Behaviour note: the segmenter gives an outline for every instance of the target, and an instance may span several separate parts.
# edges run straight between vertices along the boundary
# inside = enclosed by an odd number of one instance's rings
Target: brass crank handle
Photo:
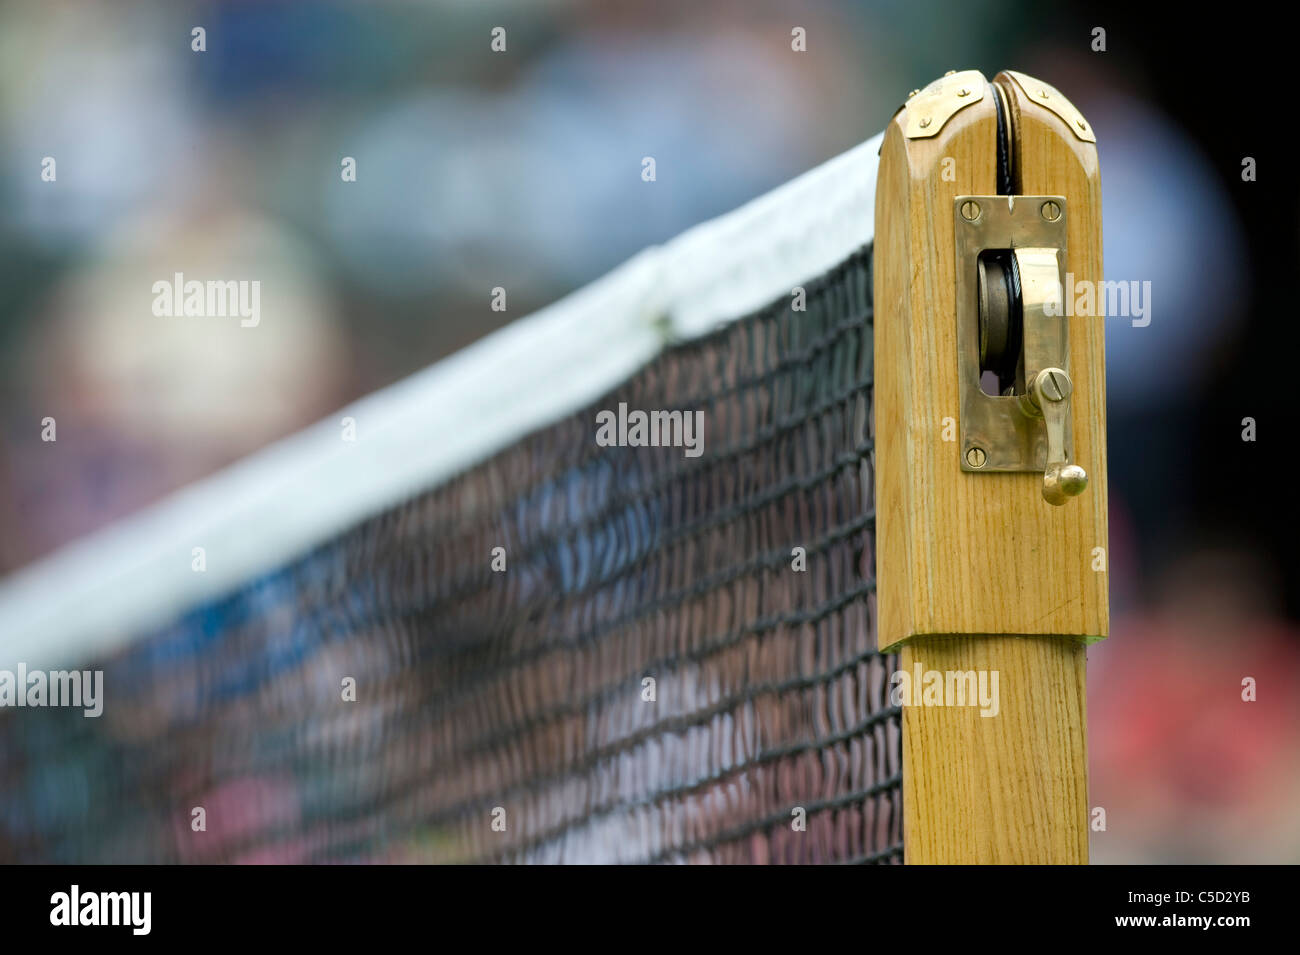
[[[1071,378],[1062,368],[1050,367],[1039,371],[1029,386],[1030,412],[1041,416],[1045,421],[1048,443],[1047,461],[1043,482],[1042,493],[1046,502],[1055,506],[1063,505],[1068,499],[1081,493],[1087,487],[1088,479],[1086,471],[1080,466],[1069,462],[1065,453],[1065,425],[1070,410]]]

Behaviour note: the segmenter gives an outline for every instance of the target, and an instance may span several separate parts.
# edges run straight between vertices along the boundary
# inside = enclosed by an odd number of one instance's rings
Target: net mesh
[[[703,339],[675,345],[596,405],[544,429],[450,481],[351,529],[297,560],[103,659],[105,709],[98,719],[73,709],[0,710],[0,856],[11,862],[282,862],[369,861],[818,863],[902,861],[900,713],[887,699],[894,660],[875,652],[871,268],[869,248],[794,294]],[[602,446],[595,438],[597,412],[629,410],[702,412],[702,454],[679,447]]]

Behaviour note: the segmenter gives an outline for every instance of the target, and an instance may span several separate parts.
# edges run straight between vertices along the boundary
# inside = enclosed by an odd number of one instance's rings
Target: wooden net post
[[[990,85],[976,70],[948,75],[911,97],[889,125],[882,145],[876,201],[875,276],[875,382],[879,646],[901,653],[895,689],[903,704],[905,858],[908,863],[1086,863],[1088,853],[1084,645],[1108,634],[1103,320],[1096,302],[1102,276],[1099,170],[1092,129],[1059,92],[1022,74],[1001,72]],[[995,396],[971,391],[984,369],[1000,383]],[[1054,315],[1048,286],[1060,282]],[[1094,283],[1087,301],[1075,293]]]

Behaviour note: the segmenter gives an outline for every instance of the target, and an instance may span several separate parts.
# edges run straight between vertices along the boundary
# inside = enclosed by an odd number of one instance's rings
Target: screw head
[[[1048,92],[1044,89],[1040,89],[1038,93],[1040,98],[1045,99],[1049,98]]]
[[[1066,390],[1059,374],[1049,370],[1040,381],[1040,391],[1048,401],[1061,401],[1065,396]]]
[[[1072,389],[1072,383],[1065,371],[1059,368],[1052,367],[1043,370],[1038,373],[1033,381],[1031,390],[1039,403],[1046,402],[1061,402],[1070,396]]]
[[[910,99],[916,95],[921,91],[918,89],[914,89],[908,93],[908,98]]]
[[[971,447],[966,453],[966,460],[969,465],[974,468],[982,468],[988,459],[986,453],[981,447]]]
[[[954,70],[950,70],[945,72],[945,76],[953,75],[956,71]]]
[[[965,97],[970,95],[970,89],[963,87],[956,92],[959,97]]]
[[[927,116],[922,118],[919,122],[919,126],[922,128],[927,128],[931,123],[931,118]]]
[[[1077,119],[1076,122],[1078,127],[1082,130],[1087,130],[1087,125],[1083,119]]]
[[[1041,213],[1046,220],[1051,221],[1055,221],[1061,216],[1061,209],[1058,203],[1049,200],[1041,206]]]
[[[962,216],[968,221],[974,221],[980,216],[980,207],[974,200],[968,200],[962,203],[960,211]]]

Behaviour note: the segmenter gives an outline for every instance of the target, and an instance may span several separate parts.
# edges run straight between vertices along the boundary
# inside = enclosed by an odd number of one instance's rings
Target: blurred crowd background
[[[1293,121],[1269,108],[1272,30],[1260,20],[1197,32],[1197,24],[1106,3],[1059,7],[1013,0],[954,3],[556,0],[156,3],[33,0],[0,6],[0,572],[9,572],[440,358],[600,275],[637,251],[745,202],[880,131],[909,91],[952,69],[1021,69],[1062,89],[1096,128],[1102,165],[1107,278],[1151,282],[1151,324],[1108,319],[1113,638],[1090,650],[1091,803],[1107,810],[1107,831],[1093,834],[1094,862],[1300,861],[1300,640],[1294,510],[1285,479],[1296,329],[1284,297],[1297,263],[1300,206],[1279,127]],[[152,283],[174,275],[262,280],[264,321],[254,333],[233,322],[167,323],[151,316]],[[654,189],[640,181],[644,155],[658,162]],[[807,29],[807,53],[791,52],[791,27]],[[506,52],[488,49],[493,26],[506,26]],[[1258,702],[1241,702],[1242,678],[1258,680]],[[507,311],[489,307],[494,285],[508,289]],[[40,441],[44,417],[57,420],[58,442]],[[205,27],[207,52],[191,51],[192,27]],[[356,158],[357,182],[342,182],[340,161]],[[1244,157],[1256,158],[1258,182],[1241,180]],[[43,158],[56,159],[56,182],[42,181]],[[1242,440],[1244,417],[1256,419],[1257,441]],[[1093,51],[1095,26],[1106,29],[1106,52]]]

